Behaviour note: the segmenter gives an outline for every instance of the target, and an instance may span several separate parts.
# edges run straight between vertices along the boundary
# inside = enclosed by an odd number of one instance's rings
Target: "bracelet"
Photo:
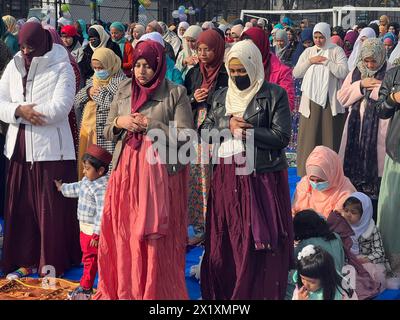
[[[118,129],[121,128],[117,125],[117,121],[119,117],[118,116],[114,119],[113,123],[114,127]]]

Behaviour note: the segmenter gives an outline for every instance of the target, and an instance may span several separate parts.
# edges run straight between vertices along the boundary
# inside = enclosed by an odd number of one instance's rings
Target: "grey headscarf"
[[[363,79],[367,78],[372,77],[380,70],[386,61],[386,52],[383,44],[381,40],[376,38],[372,38],[370,39],[366,39],[362,44],[359,56],[358,58],[357,67],[361,73],[361,78]],[[364,59],[371,57],[374,58],[378,64],[378,68],[376,70],[372,70],[368,69],[364,63]]]
[[[159,21],[158,23],[160,26],[163,32],[163,39],[167,42],[172,46],[174,50],[175,56],[177,55],[181,47],[182,43],[178,35],[168,29],[168,26],[163,22]]]
[[[289,42],[288,39],[286,31],[281,29],[278,29],[275,34],[275,41],[278,40],[284,40],[284,47],[282,48],[278,48],[280,47],[276,46],[276,54],[280,59],[283,54]]]

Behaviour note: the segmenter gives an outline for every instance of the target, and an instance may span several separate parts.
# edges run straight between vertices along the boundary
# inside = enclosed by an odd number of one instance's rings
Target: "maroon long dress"
[[[209,208],[206,220],[206,246],[201,268],[201,287],[203,299],[220,300],[250,299],[259,300],[284,299],[287,283],[289,269],[292,265],[293,233],[289,191],[287,170],[254,175],[242,176],[235,173],[235,164],[226,164],[222,162],[215,169],[209,199]],[[264,240],[265,250],[256,250],[255,245],[259,234]]]
[[[76,182],[76,164],[75,160],[61,161],[47,161],[30,163],[26,161],[25,136],[25,125],[20,125],[14,152],[10,162],[6,186],[7,192],[5,210],[5,229],[2,265],[4,272],[8,273],[20,267],[38,267],[41,273],[43,266],[49,265],[55,268],[56,276],[62,275],[64,271],[74,265],[79,265],[81,258],[79,239],[79,226],[76,214],[77,204],[76,199],[65,198],[56,189],[53,181],[60,178],[66,183]]]

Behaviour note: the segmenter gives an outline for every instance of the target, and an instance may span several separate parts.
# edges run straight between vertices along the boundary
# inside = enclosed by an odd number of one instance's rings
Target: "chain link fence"
[[[96,11],[96,18],[100,19],[104,22],[110,22],[119,21],[123,23],[130,23],[132,19],[132,0],[104,0],[99,2]],[[92,17],[92,10],[90,5],[91,1],[89,0],[70,0],[69,2],[71,15],[74,20],[83,19],[89,23]]]

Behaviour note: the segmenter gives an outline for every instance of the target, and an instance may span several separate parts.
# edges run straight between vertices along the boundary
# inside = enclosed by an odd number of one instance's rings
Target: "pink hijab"
[[[324,146],[316,146],[306,161],[306,168],[307,174],[301,180],[297,186],[295,196],[292,207],[292,213],[295,214],[301,210],[312,209],[326,217],[333,211],[341,209],[345,200],[356,190],[348,178],[344,176],[343,165],[337,153],[330,149]],[[329,182],[329,188],[325,191],[321,192],[313,189],[310,184],[309,179],[312,175],[325,179]]]

